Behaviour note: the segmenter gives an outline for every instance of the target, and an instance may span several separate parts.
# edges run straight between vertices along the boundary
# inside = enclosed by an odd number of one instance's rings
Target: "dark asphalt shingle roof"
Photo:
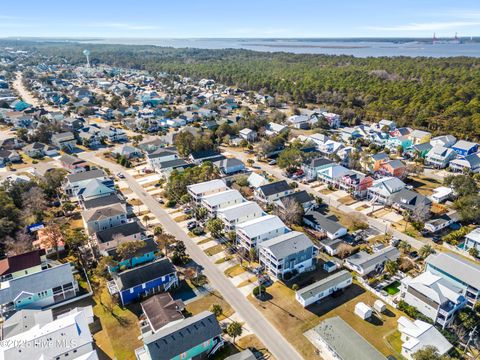
[[[291,199],[297,202],[301,205],[313,201],[313,198],[307,191],[303,190],[301,191],[295,192],[289,195],[283,196],[285,197],[280,198],[280,200],[285,206],[286,200]]]
[[[280,180],[282,181],[275,182],[260,186],[258,189],[260,191],[266,196],[268,196],[282,192],[286,191],[291,190],[291,188],[285,180]]]
[[[120,291],[134,287],[173,273],[177,272],[171,262],[167,259],[162,259],[157,261],[149,263],[140,267],[138,267],[122,272],[115,276],[115,281]]]
[[[336,233],[336,232],[344,227],[340,225],[340,224],[328,218],[319,212],[314,210],[309,210],[306,214],[305,212],[304,218],[320,227],[322,229],[332,234]]]
[[[96,233],[97,238],[101,243],[105,243],[111,241],[115,235],[120,235],[125,237],[145,231],[145,229],[141,226],[139,222],[132,222],[113,227]]]
[[[110,194],[110,195],[92,199],[84,201],[83,205],[86,210],[90,209],[112,205],[123,202],[120,199],[117,194]]]
[[[170,359],[175,357],[206,341],[222,334],[222,331],[214,314],[207,310],[192,317],[186,319],[178,323],[161,329],[156,333],[144,338],[144,342],[149,352],[152,359]]]

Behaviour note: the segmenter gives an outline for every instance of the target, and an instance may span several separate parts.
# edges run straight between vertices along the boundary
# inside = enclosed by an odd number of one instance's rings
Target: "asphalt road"
[[[367,221],[370,227],[374,228],[381,233],[389,233],[395,237],[408,242],[413,248],[418,249],[426,244],[412,237],[394,229],[388,221],[382,219],[378,219],[367,216]],[[315,190],[308,185],[297,182],[299,190],[305,190],[311,194],[322,198],[323,202],[347,214],[361,213],[352,209],[336,200],[330,196]],[[265,163],[256,162],[255,164],[261,168],[262,170],[278,178],[290,182],[293,181],[283,175],[283,170],[276,166]],[[245,163],[249,155],[242,151],[236,151],[229,148],[224,150]]]
[[[167,213],[154,198],[145,191],[132,175],[127,173],[124,168],[119,165],[106,161],[100,158],[93,152],[86,152],[79,154],[79,157],[103,167],[108,168],[114,173],[122,172],[125,176],[125,181],[129,184],[130,188],[158,219],[166,231],[173,235],[184,243],[191,258],[199,265],[203,267],[203,272],[208,278],[213,287],[221,293],[224,298],[248,325],[248,326],[258,337],[274,356],[278,360],[289,360],[302,359],[301,355],[294,349],[275,327],[268,322],[263,316],[244,296],[220,270],[212,263],[208,257],[193,241],[185,232]]]

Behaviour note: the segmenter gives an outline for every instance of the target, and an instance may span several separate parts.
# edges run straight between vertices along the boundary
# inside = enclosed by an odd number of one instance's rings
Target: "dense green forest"
[[[362,120],[370,121],[385,118],[396,120],[398,124],[427,129],[435,134],[450,133],[466,139],[480,139],[480,59],[464,57],[448,58],[419,58],[399,57],[357,58],[350,56],[340,56],[258,52],[246,50],[177,49],[151,46],[89,45],[93,62],[142,69],[180,74],[198,78],[212,78],[222,83],[275,96],[295,102],[299,105],[316,104],[342,114],[346,123],[354,124]],[[59,43],[29,43],[15,42],[15,46],[33,50],[40,54],[49,56],[51,61],[57,61],[62,57],[74,63],[84,62],[82,51],[87,45]]]

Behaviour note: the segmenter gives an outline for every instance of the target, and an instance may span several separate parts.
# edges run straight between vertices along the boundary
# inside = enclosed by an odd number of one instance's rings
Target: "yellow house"
[[[416,145],[424,143],[429,142],[431,138],[431,133],[421,130],[414,130],[408,135],[412,141],[412,145]]]

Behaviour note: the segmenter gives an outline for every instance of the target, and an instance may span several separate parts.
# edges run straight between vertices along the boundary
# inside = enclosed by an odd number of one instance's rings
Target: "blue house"
[[[109,269],[110,272],[115,273],[122,269],[129,269],[146,263],[151,262],[157,259],[158,247],[154,240],[151,238],[147,238],[144,242],[145,246],[137,250],[131,258],[123,260],[119,258],[118,254],[116,253],[116,249],[109,250],[108,255],[112,257],[118,264],[115,266],[110,266]]]
[[[478,144],[476,143],[463,140],[458,140],[452,147],[453,150],[461,157],[465,157],[472,154],[477,152],[478,150]]]
[[[113,274],[114,280],[110,281],[108,287],[111,294],[114,295],[118,294],[120,301],[124,306],[153,294],[166,291],[172,287],[178,285],[178,279],[176,270],[172,264],[168,259],[164,258],[117,274]]]

